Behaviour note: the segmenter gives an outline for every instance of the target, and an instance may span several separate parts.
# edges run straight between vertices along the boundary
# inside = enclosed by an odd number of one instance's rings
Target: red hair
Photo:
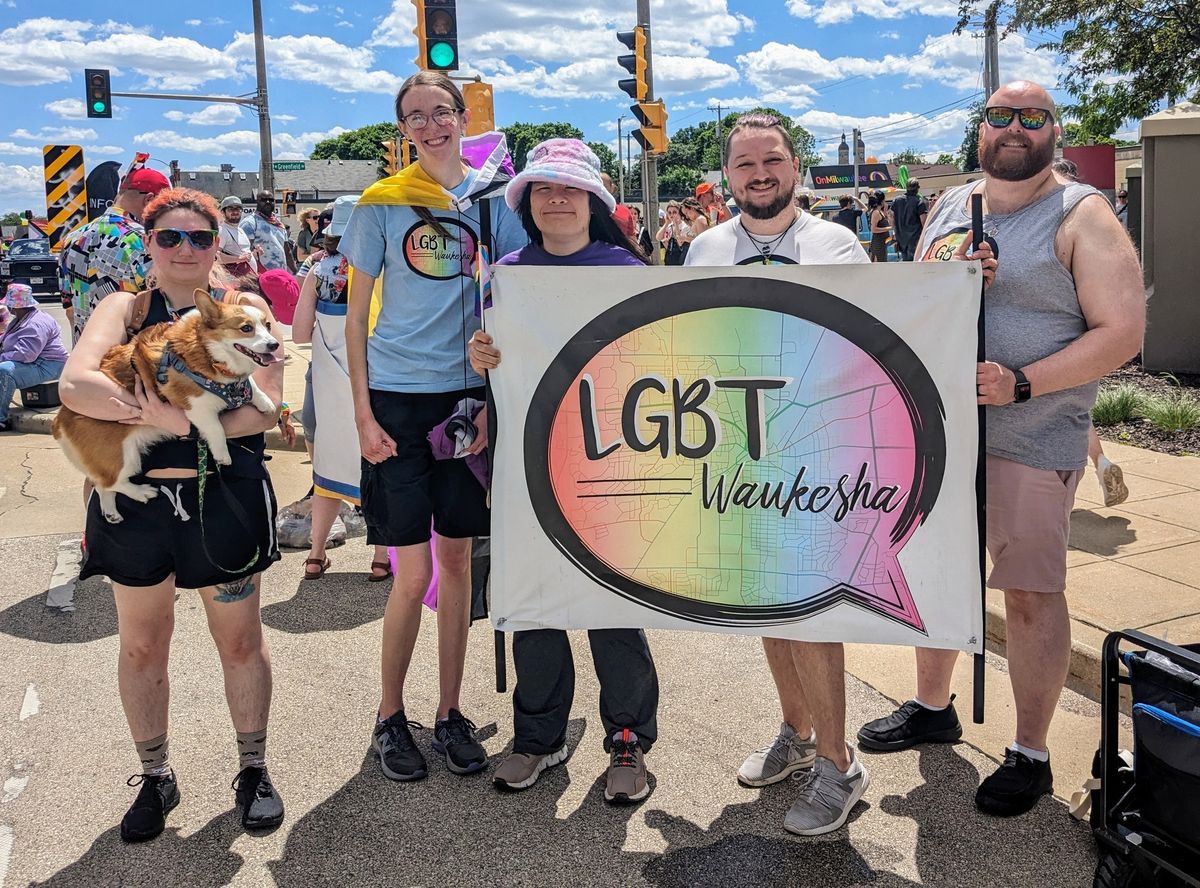
[[[146,205],[142,215],[143,227],[148,231],[154,228],[158,218],[168,212],[179,209],[189,210],[205,217],[214,231],[219,228],[219,218],[217,206],[212,197],[205,193],[194,189],[168,189],[161,192]]]

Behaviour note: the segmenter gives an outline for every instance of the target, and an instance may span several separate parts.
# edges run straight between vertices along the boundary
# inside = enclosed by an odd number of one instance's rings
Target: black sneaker
[[[413,781],[425,778],[427,774],[427,764],[425,758],[416,746],[410,728],[424,729],[423,725],[407,720],[402,709],[382,722],[378,722],[374,730],[372,745],[379,756],[382,772],[390,779],[398,781]]]
[[[265,767],[250,766],[243,769],[234,780],[232,786],[235,790],[236,805],[242,809],[242,826],[248,830],[260,830],[273,829],[282,823],[284,816],[284,808],[282,800],[272,783]]]
[[[131,776],[127,782],[129,786],[141,786],[138,796],[121,821],[120,834],[123,840],[130,843],[150,840],[159,835],[165,827],[166,815],[179,804],[180,797],[174,772],[162,776],[141,774]]]
[[[975,801],[978,808],[988,814],[1004,817],[1021,815],[1032,809],[1041,797],[1052,792],[1053,779],[1049,761],[1040,762],[1010,748],[1006,750],[1005,761],[996,771],[982,782],[976,793]]]
[[[863,726],[857,734],[859,748],[879,752],[899,751],[921,743],[954,742],[962,738],[962,728],[953,704],[954,695],[949,704],[944,710],[930,710],[914,700],[907,701],[890,715],[870,722]]]
[[[479,772],[485,768],[487,761],[486,752],[474,737],[475,724],[455,709],[450,709],[447,718],[436,721],[433,748],[436,752],[444,754],[448,768],[454,773],[462,775]]]

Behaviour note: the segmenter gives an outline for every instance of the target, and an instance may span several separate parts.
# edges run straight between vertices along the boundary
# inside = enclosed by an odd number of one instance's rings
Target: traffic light
[[[617,85],[637,102],[644,102],[649,94],[647,78],[646,37],[646,26],[640,25],[633,30],[617,32],[617,39],[633,52],[618,56],[618,63],[635,77],[620,80]]]
[[[384,163],[386,172],[390,175],[394,175],[399,169],[397,153],[397,145],[395,140],[386,140],[381,143],[385,150],[385,154]]]
[[[422,70],[453,71],[460,69],[457,42],[457,17],[455,0],[412,0],[416,13],[416,25],[413,30],[418,42],[418,57],[413,61]]]
[[[493,92],[491,84],[476,81],[464,84],[462,91],[464,96],[466,107],[470,114],[466,131],[466,135],[471,136],[495,130]]]
[[[667,113],[662,99],[651,102],[640,102],[630,108],[641,127],[633,133],[636,142],[649,154],[666,154],[669,142],[666,132]]]
[[[85,103],[86,107],[86,117],[91,118],[112,118],[110,75],[108,69],[85,69],[86,95]]]

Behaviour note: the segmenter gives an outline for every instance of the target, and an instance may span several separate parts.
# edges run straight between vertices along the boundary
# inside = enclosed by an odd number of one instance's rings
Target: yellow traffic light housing
[[[397,150],[397,145],[395,140],[386,140],[381,143],[385,150],[384,164],[387,175],[394,175],[399,169]]]
[[[669,142],[666,132],[667,113],[663,100],[657,100],[652,102],[640,102],[630,108],[641,127],[633,133],[636,142],[648,153],[654,155],[666,154]]]
[[[470,113],[466,130],[466,135],[471,136],[495,130],[493,90],[491,84],[479,81],[465,83],[462,89],[467,109]]]
[[[638,25],[634,30],[617,32],[617,39],[633,53],[618,56],[618,63],[635,77],[618,80],[619,87],[638,102],[644,102],[650,94],[647,79],[646,38],[646,26]]]

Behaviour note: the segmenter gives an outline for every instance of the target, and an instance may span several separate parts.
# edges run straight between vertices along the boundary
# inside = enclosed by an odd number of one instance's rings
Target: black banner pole
[[[977,408],[978,426],[978,441],[976,481],[977,518],[979,542],[980,597],[982,640],[986,648],[986,490],[986,406],[980,404]],[[973,723],[984,724],[985,672],[985,652],[973,655]],[[971,194],[972,239],[972,252],[984,242],[982,194]],[[985,335],[984,282],[981,281],[981,295],[977,326],[977,362],[986,361]]]

